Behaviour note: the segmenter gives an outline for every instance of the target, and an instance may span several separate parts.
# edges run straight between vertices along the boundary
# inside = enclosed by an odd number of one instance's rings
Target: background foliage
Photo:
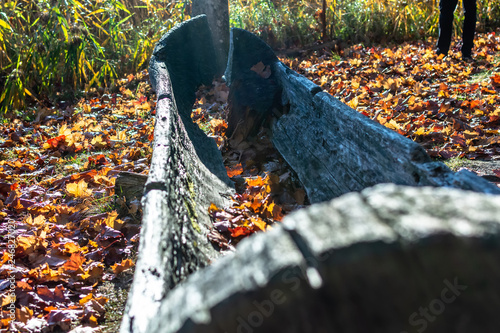
[[[438,33],[439,0],[327,0],[326,20],[327,26],[327,39],[340,39],[352,43],[362,42],[366,44],[426,38],[430,36],[436,37]],[[320,25],[319,14],[322,9],[322,0],[298,0],[294,1],[280,0],[230,0],[231,6],[231,25],[256,32],[267,42],[275,47],[284,47],[299,46],[317,41],[320,37]],[[479,31],[493,29],[500,25],[500,0],[477,0]],[[455,14],[455,32],[460,34],[463,20],[461,0]]]
[[[168,1],[110,0],[14,0],[1,2],[0,13],[0,85],[3,89],[0,95],[0,112],[24,109],[28,100],[53,101],[68,99],[79,90],[113,85],[116,79],[127,73],[135,73],[146,66],[155,44],[160,37],[176,23],[185,19],[185,3]]]
[[[74,99],[79,91],[103,87],[113,87],[119,77],[146,68],[148,60],[158,39],[175,24],[190,17],[190,0],[4,0],[0,5],[0,114],[26,109],[31,103],[37,101],[50,106],[61,100]],[[421,39],[437,35],[438,9],[439,0],[327,0],[326,21],[327,39],[339,39],[349,43],[364,43],[389,42],[413,39]],[[323,0],[230,0],[231,26],[243,28],[254,32],[275,48],[285,48],[298,47],[316,42],[321,38],[321,26],[319,18]],[[500,0],[478,0],[478,25],[480,30],[488,30],[500,26]],[[455,25],[459,34],[463,16],[460,8],[456,13]]]

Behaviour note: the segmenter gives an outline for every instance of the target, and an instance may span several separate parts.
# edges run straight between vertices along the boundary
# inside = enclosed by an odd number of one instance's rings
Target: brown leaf
[[[260,76],[265,79],[268,79],[271,75],[272,74],[271,69],[269,65],[264,65],[264,63],[262,62],[258,62],[258,63],[251,67],[250,69],[256,73]]]

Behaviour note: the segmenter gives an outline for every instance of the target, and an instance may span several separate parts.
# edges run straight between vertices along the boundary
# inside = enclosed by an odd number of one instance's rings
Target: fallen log
[[[453,173],[442,164],[433,162],[418,145],[365,118],[320,91],[319,87],[283,66],[273,54],[253,52],[243,59],[230,58],[239,50],[267,47],[253,37],[249,42],[244,31],[232,30],[242,38],[232,43],[226,76],[233,89],[232,96],[244,96],[241,87],[264,90],[249,92],[238,111],[252,117],[249,110],[258,109],[264,114],[252,119],[256,126],[272,114],[279,115],[273,126],[275,145],[299,176],[312,202],[327,201],[349,191],[363,191],[346,195],[335,201],[314,205],[287,218],[283,226],[241,242],[236,253],[205,267],[221,254],[210,245],[206,237],[211,224],[207,213],[210,202],[222,207],[229,205],[228,198],[233,192],[216,145],[189,119],[195,91],[200,84],[211,83],[215,71],[213,47],[206,17],[200,15],[170,31],[158,44],[150,62],[150,76],[158,97],[153,158],[143,197],[143,229],[134,279],[120,333],[139,332],[323,332],[340,331],[353,332],[427,329],[431,332],[456,330],[491,331],[500,324],[494,314],[500,306],[498,299],[491,291],[499,288],[498,241],[500,233],[499,197],[443,188],[381,186],[375,189],[363,189],[381,182],[466,188],[481,192],[498,193],[498,189],[470,173]],[[423,321],[420,307],[431,308],[433,317]],[[252,71],[258,75],[250,84],[245,79]],[[253,127],[245,127],[244,136],[251,134]],[[237,66],[246,71],[239,77]],[[461,293],[449,294],[451,288]]]
[[[191,108],[194,102],[196,89],[202,84],[212,83],[215,67],[210,32],[205,16],[199,16],[174,28],[161,39],[155,49],[150,64],[150,77],[157,94],[156,120],[151,164],[142,199],[143,215],[139,254],[133,282],[121,327],[121,332],[151,332],[150,325],[158,315],[158,310],[169,290],[193,272],[205,266],[221,254],[213,247],[207,238],[211,222],[207,210],[212,202],[220,206],[229,206],[228,199],[233,192],[223,164],[221,155],[214,141],[206,136],[190,119]]]
[[[209,267],[195,273],[169,293],[161,306],[159,316],[153,319],[150,332],[188,332],[193,333],[250,332],[417,332],[495,332],[500,326],[498,291],[500,287],[500,197],[453,189],[429,187],[404,187],[391,184],[383,184],[357,193],[350,193],[329,202],[314,205],[286,216],[282,224],[269,232],[257,234],[241,242],[234,253],[220,259]]]
[[[232,29],[229,59],[225,75],[230,86],[230,104],[239,106],[231,111],[228,123],[229,129],[236,128],[239,121],[249,126],[249,118],[258,127],[264,118],[276,114],[272,108],[279,108],[283,114],[272,125],[274,145],[298,176],[304,186],[311,203],[325,201],[352,191],[357,191],[381,183],[390,183],[415,186],[441,186],[459,188],[481,192],[500,194],[500,188],[466,170],[455,173],[442,163],[433,161],[419,144],[365,117],[325,92],[311,81],[293,71],[280,62],[268,45],[249,32],[241,29]],[[244,139],[252,130],[244,127],[241,135]],[[254,80],[259,80],[256,84],[240,83]],[[260,74],[256,69],[257,64],[262,64]],[[259,123],[253,119],[261,119]]]

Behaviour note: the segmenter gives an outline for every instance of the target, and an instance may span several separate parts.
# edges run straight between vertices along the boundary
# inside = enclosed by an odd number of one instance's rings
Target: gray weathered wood
[[[206,236],[211,224],[208,214],[208,205],[228,206],[232,190],[215,143],[208,139],[189,118],[196,88],[201,84],[210,82],[215,72],[214,53],[206,17],[199,16],[175,28],[158,43],[150,64],[150,76],[158,95],[153,156],[143,198],[143,227],[135,275],[120,333],[197,332],[402,332],[406,331],[447,332],[452,331],[495,332],[500,325],[498,291],[500,287],[500,197],[458,190],[432,187],[401,187],[388,184],[371,189],[364,188],[381,182],[454,187],[498,194],[496,187],[468,172],[453,173],[441,163],[433,162],[418,145],[356,113],[277,61],[259,55],[258,59],[229,60],[228,82],[234,87],[236,80],[252,74],[248,69],[259,62],[271,68],[271,75],[258,75],[271,83],[256,78],[250,87],[268,86],[282,101],[276,105],[274,97],[265,96],[247,106],[268,112],[277,105],[284,114],[273,125],[275,145],[299,176],[312,202],[325,201],[349,191],[361,191],[296,212],[269,232],[256,235],[240,243],[236,252],[207,267],[220,253],[209,244]],[[239,44],[247,41],[245,32],[239,31]],[[422,311],[430,307],[433,317],[425,317]],[[246,48],[233,45],[232,51]],[[263,93],[250,94],[258,99]]]
[[[211,40],[206,40],[208,28],[206,17],[200,16],[188,21],[169,32],[158,44],[151,62],[150,73],[157,95],[156,117],[152,161],[142,200],[143,216],[139,254],[133,282],[121,327],[121,333],[152,333],[150,326],[158,317],[159,307],[170,290],[194,271],[207,265],[220,254],[208,240],[207,236],[211,223],[207,210],[212,202],[221,207],[229,205],[229,198],[233,191],[223,165],[221,156],[214,141],[202,133],[192,122],[189,116],[196,89],[203,83],[212,81],[214,71],[213,54],[210,47]]]
[[[241,242],[234,254],[220,259],[209,267],[195,273],[171,291],[161,306],[160,315],[151,327],[152,332],[214,332],[287,332],[291,333],[344,332],[472,332],[495,332],[500,326],[500,297],[500,197],[453,189],[429,187],[404,187],[384,183],[358,193],[351,193],[329,202],[314,205],[285,217],[283,224],[266,233],[257,234]]]
[[[120,198],[125,197],[126,201],[130,202],[135,199],[141,199],[144,191],[144,187],[147,180],[147,175],[130,172],[120,172],[117,176],[115,184],[115,194]]]
[[[358,113],[329,94],[323,92],[319,86],[288,68],[275,57],[271,49],[262,41],[256,42],[256,36],[245,30],[232,29],[229,61],[225,76],[231,85],[230,97],[236,99],[230,103],[236,106],[243,103],[237,100],[251,95],[251,104],[243,104],[250,111],[236,114],[247,119],[249,114],[256,114],[262,118],[270,115],[277,90],[281,95],[281,106],[283,115],[276,120],[273,126],[273,144],[296,173],[304,186],[311,203],[325,201],[351,191],[360,191],[365,188],[381,183],[390,183],[415,186],[440,186],[461,188],[482,192],[500,194],[500,188],[471,173],[466,172],[454,173],[442,163],[432,161],[420,145]],[[271,70],[267,79],[255,84],[246,84],[242,90],[237,83],[242,77],[244,82],[255,75],[250,68],[262,61]],[[230,119],[229,126],[238,122]]]

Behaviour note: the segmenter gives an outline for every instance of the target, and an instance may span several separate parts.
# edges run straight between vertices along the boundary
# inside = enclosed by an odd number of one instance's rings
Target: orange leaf
[[[104,154],[99,154],[97,155],[88,157],[88,163],[91,165],[96,166],[109,164]]]
[[[67,137],[64,135],[60,135],[60,136],[53,138],[47,140],[45,144],[44,142],[43,148],[46,149],[53,148],[57,148],[62,143],[63,145]]]
[[[493,85],[499,87],[500,87],[500,74],[496,74],[492,76],[491,75],[490,79]]]
[[[70,259],[63,264],[63,269],[70,272],[83,271],[81,266],[86,260],[86,259],[81,252],[76,252],[78,253],[72,253]]]
[[[243,171],[243,167],[241,163],[240,163],[235,166],[231,168],[231,167],[226,166],[227,173],[230,178],[235,177],[233,176],[241,175]]]
[[[211,131],[214,134],[223,134],[227,128],[228,127],[227,123],[223,120],[219,119],[213,119],[210,121]]]
[[[112,266],[111,267],[114,273],[117,274],[118,274],[124,271],[129,268],[134,266],[134,264],[132,260],[130,259],[125,259],[120,263],[118,263]]]
[[[246,179],[246,183],[251,187],[259,187],[264,185],[264,179],[262,177],[258,176],[256,179],[248,178]]]
[[[238,226],[234,228],[228,228],[228,229],[230,232],[232,237],[246,236],[254,232],[253,231],[253,230],[247,228],[247,227]]]

